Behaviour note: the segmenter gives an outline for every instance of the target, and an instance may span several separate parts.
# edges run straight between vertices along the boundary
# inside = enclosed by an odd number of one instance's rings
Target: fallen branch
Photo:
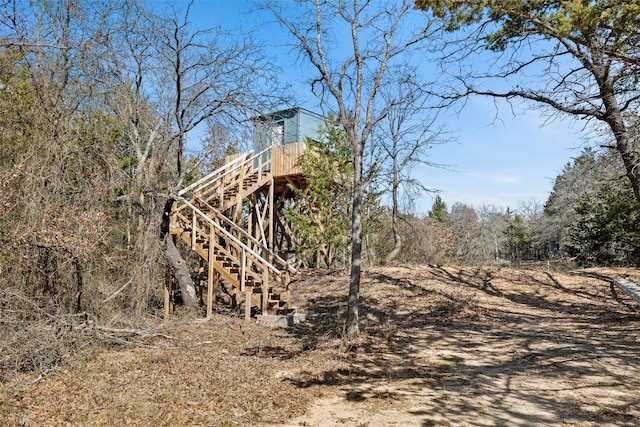
[[[112,300],[113,299],[123,291],[124,291],[125,288],[132,283],[133,283],[134,277],[133,277],[121,287],[117,290],[111,295],[101,302],[104,304]]]
[[[159,333],[151,333],[147,331],[134,329],[119,329],[100,326],[96,326],[96,329],[101,332],[109,334],[132,335],[139,336],[143,338],[154,337],[161,337],[169,340],[173,340],[173,337],[165,334]]]

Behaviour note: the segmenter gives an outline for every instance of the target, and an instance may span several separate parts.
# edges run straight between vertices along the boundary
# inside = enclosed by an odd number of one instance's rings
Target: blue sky
[[[447,168],[417,167],[414,174],[426,187],[440,190],[440,195],[450,208],[456,201],[477,207],[485,204],[504,209],[508,207],[516,210],[524,202],[545,202],[552,188],[554,178],[571,158],[577,155],[583,140],[572,120],[561,118],[549,121],[540,111],[527,109],[527,104],[516,108],[514,116],[511,108],[490,98],[477,97],[468,100],[462,111],[452,111],[442,116],[442,123],[451,131],[455,141],[432,147],[428,162],[447,165]],[[286,66],[283,78],[294,87],[300,99],[299,106],[319,112],[318,102],[311,92],[308,81],[312,76],[303,65],[296,62],[296,53],[285,45],[292,40],[279,26],[269,22],[273,19],[267,14],[250,14],[251,3],[243,0],[196,0],[192,7],[191,20],[201,29],[218,25],[247,32],[257,28],[258,38],[273,45],[273,51]],[[426,214],[433,202],[432,196],[425,196],[418,201],[416,207],[419,214]],[[185,7],[186,1],[168,2],[178,8]],[[167,3],[158,0],[149,2],[159,5]]]
[[[537,202],[544,204],[553,186],[554,180],[564,165],[579,153],[583,138],[575,130],[574,121],[559,118],[551,121],[541,111],[520,109],[513,113],[506,103],[498,103],[498,119],[496,119],[496,106],[492,98],[477,97],[469,100],[461,112],[450,114],[447,123],[454,131],[457,141],[433,147],[431,151],[432,161],[451,165],[449,169],[421,168],[416,174],[429,187],[441,190],[440,195],[450,208],[455,201],[478,207],[484,204],[515,210],[524,202]],[[432,199],[428,198],[422,201],[421,211],[430,209]]]

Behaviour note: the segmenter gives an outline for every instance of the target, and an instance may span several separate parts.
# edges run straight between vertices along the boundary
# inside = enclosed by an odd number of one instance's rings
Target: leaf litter
[[[361,286],[361,336],[349,342],[340,339],[349,273],[343,270],[306,271],[295,283],[294,299],[301,311],[310,314],[312,320],[289,329],[274,329],[238,318],[230,313],[196,321],[187,313],[154,324],[154,333],[138,337],[135,342],[84,347],[53,374],[33,382],[24,377],[3,383],[0,390],[0,421],[7,426],[123,425],[214,426],[274,425],[307,426],[480,426],[484,425],[631,426],[640,424],[640,408],[636,397],[640,389],[638,350],[640,343],[640,306],[609,284],[614,277],[640,278],[638,269],[594,269],[566,272],[470,267],[392,266],[366,269]]]

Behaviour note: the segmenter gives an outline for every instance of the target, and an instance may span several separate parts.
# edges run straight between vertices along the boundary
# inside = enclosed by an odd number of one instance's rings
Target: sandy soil
[[[370,269],[362,276],[361,337],[348,343],[339,338],[348,279],[346,271],[306,272],[296,283],[295,297],[301,310],[310,314],[314,320],[289,330],[274,331],[259,325],[247,324],[229,315],[218,315],[206,323],[177,319],[157,325],[163,335],[135,344],[85,351],[54,375],[31,384],[22,377],[0,389],[0,418],[4,425],[172,425],[403,426],[640,426],[640,305],[609,284],[613,277],[640,279],[639,270],[593,269],[564,273],[496,268],[460,268],[429,266],[400,266]]]
[[[351,348],[350,366],[330,395],[315,401],[304,415],[290,421],[287,425],[326,426],[590,426],[640,426],[640,306],[609,284],[612,277],[637,277],[638,270],[583,270],[567,274],[503,269],[475,269],[400,267],[370,271],[363,284],[364,308],[367,336]],[[318,293],[317,302],[326,298]]]

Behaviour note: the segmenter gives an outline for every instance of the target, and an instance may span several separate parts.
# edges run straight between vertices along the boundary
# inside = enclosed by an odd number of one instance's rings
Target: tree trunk
[[[187,306],[194,306],[197,301],[196,289],[185,261],[180,254],[176,247],[172,237],[169,232],[170,216],[174,200],[171,197],[166,203],[164,208],[160,236],[163,241],[165,249],[165,256],[169,264],[170,269],[178,284],[182,298],[183,304]]]
[[[197,301],[195,286],[192,280],[187,266],[177,249],[170,234],[166,234],[164,238],[165,251],[165,255],[169,264],[171,271],[175,278],[178,284],[184,305],[190,306],[194,306]]]
[[[364,238],[363,244],[365,245],[365,250],[367,258],[367,265],[368,267],[372,267],[373,263],[373,255],[371,250],[370,239],[370,233],[365,233]],[[370,213],[368,211],[368,217]]]
[[[351,339],[359,334],[359,289],[361,273],[362,257],[362,206],[363,196],[362,169],[362,143],[360,142],[354,149],[354,186],[352,220],[352,245],[350,279],[347,313],[346,317],[344,334],[347,339]]]
[[[610,67],[594,67],[592,71],[598,83],[605,111],[604,120],[609,126],[616,140],[616,147],[623,161],[626,171],[626,175],[630,182],[636,201],[640,202],[640,171],[638,171],[640,160],[638,153],[633,148],[630,139],[628,130],[625,124],[621,109],[617,99],[613,80],[610,75]],[[600,57],[598,62],[603,61]]]
[[[610,126],[616,138],[616,147],[623,161],[625,168],[627,177],[631,185],[636,201],[640,203],[640,170],[638,170],[640,166],[640,160],[638,154],[634,151],[626,128],[619,112],[613,116],[618,116],[618,120],[614,117],[608,120]]]
[[[133,214],[138,216],[138,224],[137,235],[135,241],[136,261],[137,265],[136,280],[135,300],[136,312],[141,315],[147,309],[150,299],[151,292],[158,282],[157,278],[158,264],[159,244],[157,234],[158,223],[157,218],[157,199],[156,194],[152,192],[146,197],[143,191],[139,189],[143,186],[137,186],[138,200],[136,204],[136,208]]]
[[[606,113],[604,119],[609,126],[616,140],[616,147],[624,165],[627,177],[631,185],[636,201],[640,203],[640,172],[638,168],[640,161],[638,154],[634,151],[629,136],[629,132],[625,125],[615,94],[613,83],[610,79],[605,78],[599,74],[594,73],[599,83],[602,99]]]
[[[398,227],[398,223],[397,216],[393,214],[392,219],[392,229],[394,241],[394,248],[388,254],[385,258],[385,263],[389,263],[395,259],[399,253],[401,249],[402,245],[401,238]]]

